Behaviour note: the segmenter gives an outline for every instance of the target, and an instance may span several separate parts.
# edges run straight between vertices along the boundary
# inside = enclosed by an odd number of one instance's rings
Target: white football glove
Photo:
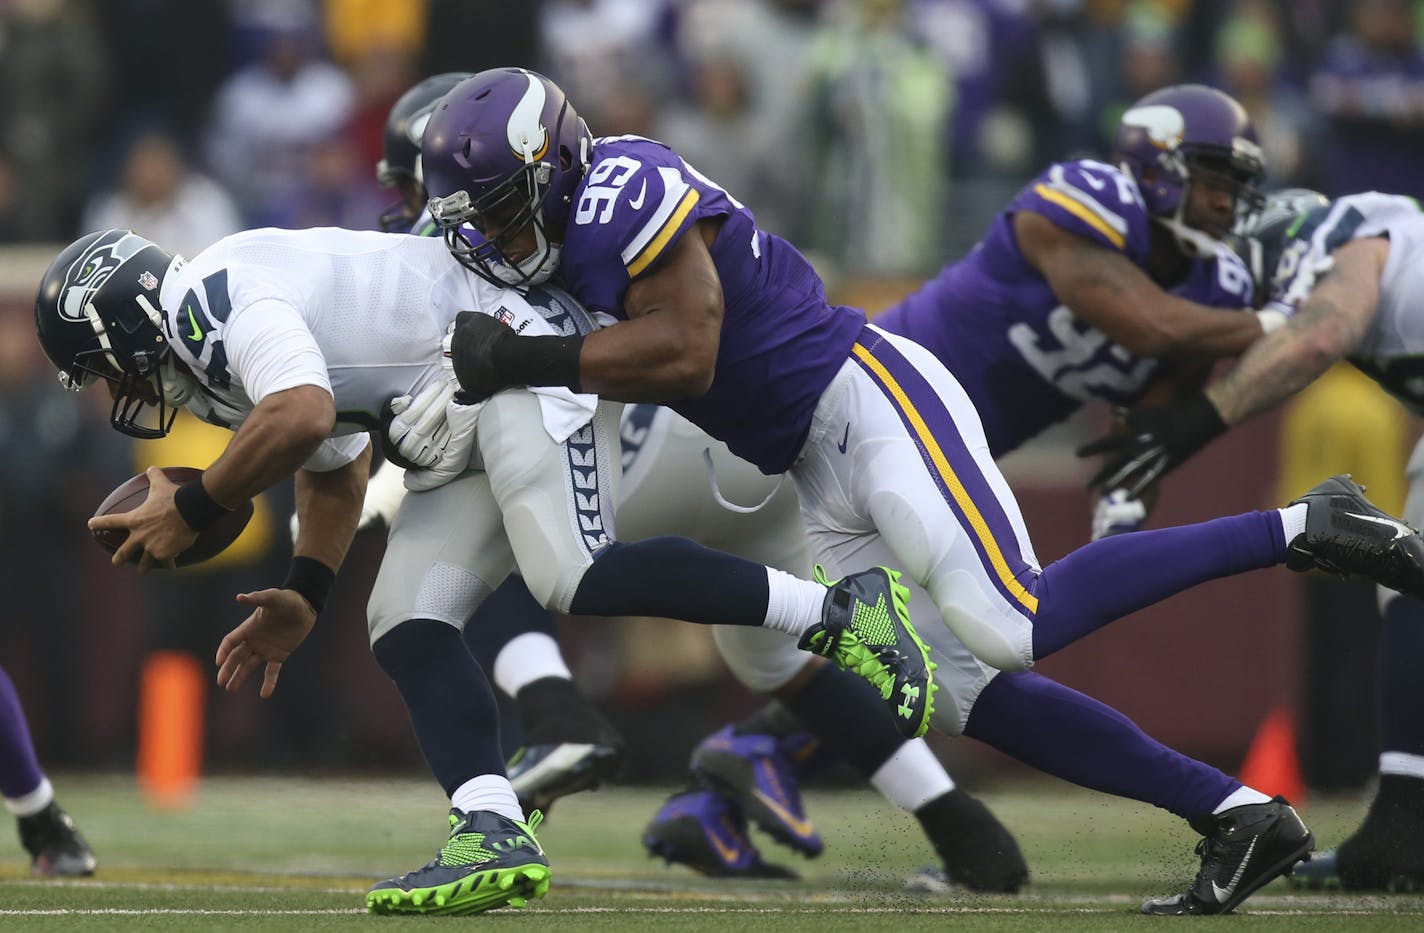
[[[1100,498],[1094,509],[1092,524],[1092,540],[1096,541],[1108,536],[1140,530],[1147,516],[1146,505],[1139,499],[1130,497],[1125,490],[1117,489]]]
[[[408,463],[418,467],[433,467],[440,459],[449,439],[450,428],[446,421],[446,408],[458,388],[458,384],[448,379],[436,379],[414,396],[402,396],[392,399],[388,406],[394,415],[386,431],[388,441]]]
[[[368,483],[356,529],[357,534],[364,531],[377,531],[389,528],[406,492],[402,480],[405,471],[392,463],[385,462],[372,475]],[[289,524],[292,543],[296,543],[300,528],[299,517],[293,512]]]
[[[452,397],[445,407],[446,440],[435,463],[428,468],[406,471],[404,478],[405,488],[410,491],[423,491],[436,488],[448,482],[469,469],[477,441],[476,431],[479,415],[485,404],[483,400],[474,404],[465,404]]]

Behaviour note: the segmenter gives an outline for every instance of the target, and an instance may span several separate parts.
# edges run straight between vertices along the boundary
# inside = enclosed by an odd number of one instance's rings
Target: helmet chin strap
[[[176,408],[181,407],[190,399],[196,390],[197,384],[195,379],[170,350],[167,357],[160,365],[159,373],[161,390],[166,403]]]

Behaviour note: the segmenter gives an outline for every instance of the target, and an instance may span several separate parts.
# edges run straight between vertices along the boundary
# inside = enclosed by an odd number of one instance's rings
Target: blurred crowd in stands
[[[388,107],[416,80],[438,72],[523,64],[559,81],[598,135],[634,133],[664,140],[753,209],[761,223],[811,252],[834,288],[866,281],[913,283],[968,249],[1013,192],[1052,160],[1105,155],[1112,128],[1129,102],[1165,84],[1198,80],[1223,88],[1247,105],[1268,157],[1270,187],[1309,185],[1332,195],[1373,188],[1424,197],[1424,3],[1407,0],[339,0],[0,0],[0,257],[7,244],[61,244],[90,229],[125,225],[189,257],[226,234],[253,226],[374,228],[387,200],[374,177]],[[0,567],[11,617],[0,624],[0,654],[20,685],[47,697],[29,710],[44,757],[60,766],[130,754],[134,704],[122,701],[145,652],[125,638],[200,658],[205,680],[218,637],[240,618],[230,594],[281,577],[286,503],[268,503],[272,518],[247,558],[176,595],[106,571],[81,522],[105,491],[145,462],[197,461],[204,454],[139,448],[105,427],[107,400],[64,397],[34,343],[24,287],[0,299]],[[328,648],[309,647],[307,688],[284,676],[286,732],[255,729],[249,712],[232,714],[226,747],[247,751],[283,738],[304,753],[342,745],[345,730],[413,752],[395,696],[366,658],[362,587],[332,608],[353,617]],[[620,665],[596,637],[581,646],[589,680],[612,683]],[[372,685],[370,709],[333,709],[343,675]],[[95,618],[95,602],[107,605],[108,647],[93,647],[76,620]],[[369,575],[380,548],[367,542],[352,559]],[[367,666],[354,675],[323,664],[323,654]],[[659,688],[623,677],[624,692]],[[98,597],[77,579],[100,580]],[[94,707],[94,694],[120,700]]]

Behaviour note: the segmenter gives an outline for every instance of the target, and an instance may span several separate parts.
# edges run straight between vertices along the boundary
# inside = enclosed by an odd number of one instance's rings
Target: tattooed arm
[[[1256,342],[1226,376],[1207,388],[1206,394],[1227,426],[1238,424],[1292,396],[1357,347],[1373,318],[1379,300],[1379,281],[1388,257],[1389,243],[1383,237],[1355,240],[1333,251],[1334,265],[1286,325]]]

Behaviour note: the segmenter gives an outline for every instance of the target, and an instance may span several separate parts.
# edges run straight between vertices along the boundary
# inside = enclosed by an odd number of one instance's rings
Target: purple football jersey
[[[933,352],[962,384],[978,410],[995,457],[1012,450],[1093,399],[1128,406],[1139,398],[1161,365],[1154,359],[1135,356],[1083,321],[1058,301],[1045,278],[1024,259],[1011,226],[1014,213],[1027,210],[1044,215],[1059,227],[1122,253],[1140,267],[1146,264],[1150,246],[1150,221],[1133,179],[1115,167],[1088,160],[1056,164],[1018,194],[973,251],[876,319],[877,326],[913,339]],[[1185,279],[1168,289],[1172,294],[1206,305],[1241,309],[1251,306],[1252,281],[1244,263],[1223,245],[1214,260],[1193,260]]]
[[[819,397],[846,359],[866,320],[863,311],[828,304],[820,277],[792,244],[757,228],[751,212],[661,143],[628,135],[596,139],[589,168],[576,190],[560,266],[564,285],[590,309],[624,319],[623,299],[630,282],[647,271],[701,218],[726,218],[710,250],[723,290],[724,318],[714,380],[706,395],[667,404],[768,474],[789,469],[803,444]]]

